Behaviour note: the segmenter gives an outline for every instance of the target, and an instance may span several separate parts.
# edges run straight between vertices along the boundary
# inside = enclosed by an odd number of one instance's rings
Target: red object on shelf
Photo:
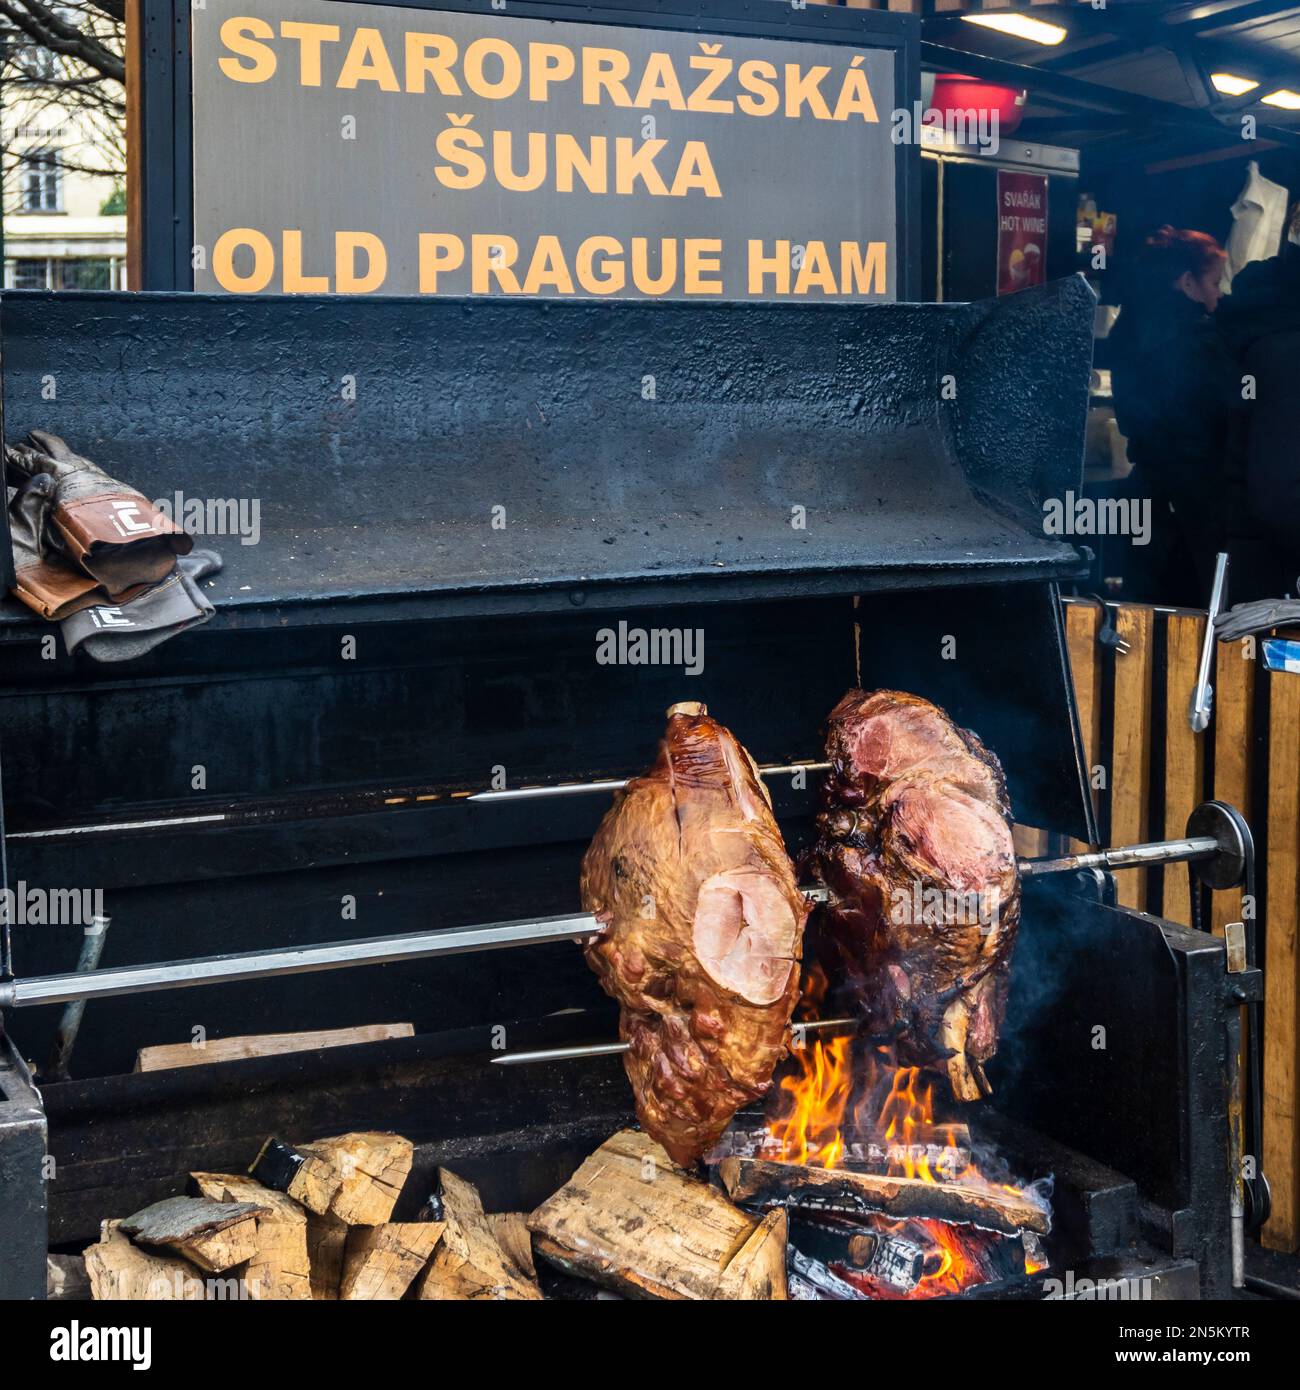
[[[1015,89],[956,74],[941,74],[936,77],[931,106],[942,113],[972,111],[997,112],[999,134],[1005,135],[1013,133],[1021,123],[1026,93],[1024,89]]]

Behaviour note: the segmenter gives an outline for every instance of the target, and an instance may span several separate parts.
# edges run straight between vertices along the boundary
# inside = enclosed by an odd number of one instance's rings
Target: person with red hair
[[[1121,313],[1107,341],[1117,425],[1127,440],[1136,493],[1152,502],[1152,545],[1160,549],[1152,583],[1160,591],[1131,595],[1151,601],[1200,607],[1208,603],[1217,551],[1226,548],[1225,472],[1228,438],[1234,417],[1243,407],[1242,372],[1211,318],[1220,300],[1220,281],[1227,254],[1209,234],[1165,225],[1145,240]]]

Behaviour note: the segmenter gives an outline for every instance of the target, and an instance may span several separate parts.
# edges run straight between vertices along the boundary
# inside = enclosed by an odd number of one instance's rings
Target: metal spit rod
[[[292,947],[83,972],[0,981],[0,1008],[33,1006],[277,976],[589,938],[604,929],[592,914],[579,914]],[[1086,868],[1121,868],[1208,858],[1222,851],[1218,840],[1208,836],[1100,850],[1056,859],[1020,860],[1020,873],[1027,877]],[[826,901],[830,895],[825,887],[815,886],[804,890],[813,901]]]
[[[508,1066],[620,1054],[630,1050],[630,1044],[623,1042],[614,1042],[551,1048],[503,1054],[492,1059],[494,1065]],[[848,1017],[842,1017],[791,1024],[788,1029],[797,1041],[803,1033],[822,1030],[851,1028],[856,1026],[858,1020]]]
[[[604,929],[594,916],[586,913],[537,919],[274,949],[136,966],[0,981],[0,1007],[32,1006],[294,974],[590,938]]]
[[[1111,869],[1139,867],[1207,858],[1219,852],[1222,847],[1217,839],[1206,836],[1140,844],[1082,853],[1055,859],[1023,859],[1019,861],[1020,874],[1024,877],[1092,868]]]

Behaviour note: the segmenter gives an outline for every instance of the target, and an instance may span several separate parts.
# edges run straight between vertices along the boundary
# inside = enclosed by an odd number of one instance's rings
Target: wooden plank
[[[339,1297],[341,1301],[399,1301],[427,1262],[444,1230],[443,1222],[415,1222],[351,1227],[348,1232]]]
[[[1180,613],[1167,616],[1165,635],[1165,770],[1163,835],[1169,839],[1184,836],[1187,820],[1194,808],[1204,800],[1206,734],[1195,734],[1189,725],[1189,707],[1196,680],[1207,618],[1200,614]],[[1187,865],[1169,865],[1163,872],[1162,916],[1185,926],[1192,926],[1192,906]]]
[[[447,1169],[439,1169],[439,1191],[445,1220],[441,1237],[417,1288],[420,1301],[541,1301],[542,1295],[537,1283],[526,1277],[499,1242],[485,1214],[476,1188]]]
[[[168,1252],[185,1258],[203,1270],[218,1273],[251,1259],[258,1250],[256,1219],[260,1211],[259,1206],[246,1202],[217,1202],[205,1197],[178,1196],[161,1200],[120,1222],[121,1230],[139,1245],[166,1247]]]
[[[1272,1190],[1272,1214],[1261,1235],[1267,1248],[1293,1252],[1300,1243],[1300,1106],[1298,1092],[1298,974],[1297,933],[1300,921],[1300,676],[1277,671],[1267,675],[1269,702],[1269,777],[1267,819],[1265,956],[1265,998],[1263,1011],[1264,1169]]]
[[[1013,1189],[997,1186],[979,1187],[925,1179],[872,1174],[846,1168],[827,1169],[753,1157],[726,1157],[718,1164],[717,1175],[728,1195],[736,1202],[857,1214],[865,1209],[900,1218],[918,1217],[953,1222],[972,1222],[984,1228],[1012,1235],[1024,1229],[1046,1235],[1051,1216],[1043,1206]]]
[[[923,10],[923,0],[888,0],[888,8],[890,12],[921,15]]]
[[[527,1225],[527,1213],[511,1212],[507,1213],[488,1214],[487,1220],[493,1234],[504,1253],[526,1277],[536,1280],[536,1270],[531,1247],[531,1234]]]
[[[1102,734],[1102,690],[1103,664],[1097,638],[1102,622],[1102,612],[1095,604],[1075,602],[1064,604],[1067,647],[1079,717],[1085,767],[1088,773],[1094,813],[1098,811],[1098,792],[1091,787],[1091,771],[1101,762]],[[1071,839],[1071,852],[1082,852],[1093,847]]]
[[[140,1250],[127,1239],[119,1221],[109,1220],[102,1223],[100,1241],[86,1249],[84,1256],[92,1298],[101,1301],[206,1301],[207,1293],[203,1277],[195,1267],[183,1259],[171,1255]]]
[[[1251,779],[1254,738],[1254,697],[1256,664],[1253,645],[1247,649],[1241,642],[1218,643],[1215,663],[1213,720],[1215,747],[1213,796],[1238,808],[1249,822],[1252,814]],[[1222,936],[1226,923],[1241,920],[1243,889],[1216,890],[1212,895],[1211,924],[1216,935]]]
[[[243,1282],[250,1298],[283,1301],[311,1299],[310,1272],[307,1238],[307,1214],[297,1203],[284,1194],[267,1189],[247,1176],[194,1171],[190,1176],[192,1185],[202,1196],[221,1203],[250,1203],[257,1207],[256,1224],[257,1250],[243,1270]]]
[[[1018,823],[1013,826],[1013,842],[1016,853],[1019,857],[1033,858],[1046,856],[1049,851],[1048,832]]]
[[[675,1167],[661,1147],[641,1131],[624,1130],[614,1135],[586,1160],[566,1184],[528,1218],[536,1251],[549,1261],[631,1297],[668,1300],[785,1299],[785,1213],[778,1210],[762,1221],[738,1209],[717,1189]]]
[[[250,1176],[273,1190],[283,1192],[318,1216],[329,1214],[350,1225],[379,1225],[388,1222],[412,1166],[413,1144],[400,1135],[375,1132],[355,1132],[293,1147],[273,1136],[266,1141],[250,1169]]]
[[[289,1033],[246,1035],[206,1041],[201,1047],[186,1043],[149,1046],[138,1051],[135,1066],[135,1072],[149,1072],[303,1051],[315,1051],[328,1048],[413,1036],[414,1029],[411,1023],[395,1023]]]
[[[1147,840],[1152,720],[1152,671],[1154,615],[1150,606],[1124,604],[1116,610],[1116,629],[1121,639],[1129,643],[1129,652],[1115,655],[1113,739],[1110,779],[1112,845],[1118,846]],[[1129,869],[1116,874],[1119,905],[1145,911],[1147,899],[1146,869]]]

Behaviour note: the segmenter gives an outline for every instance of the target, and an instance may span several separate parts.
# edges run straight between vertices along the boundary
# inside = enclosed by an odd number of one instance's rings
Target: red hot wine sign
[[[1048,178],[1042,175],[1000,170],[997,176],[998,230],[997,257],[997,291],[999,295],[1044,283],[1046,266]]]

